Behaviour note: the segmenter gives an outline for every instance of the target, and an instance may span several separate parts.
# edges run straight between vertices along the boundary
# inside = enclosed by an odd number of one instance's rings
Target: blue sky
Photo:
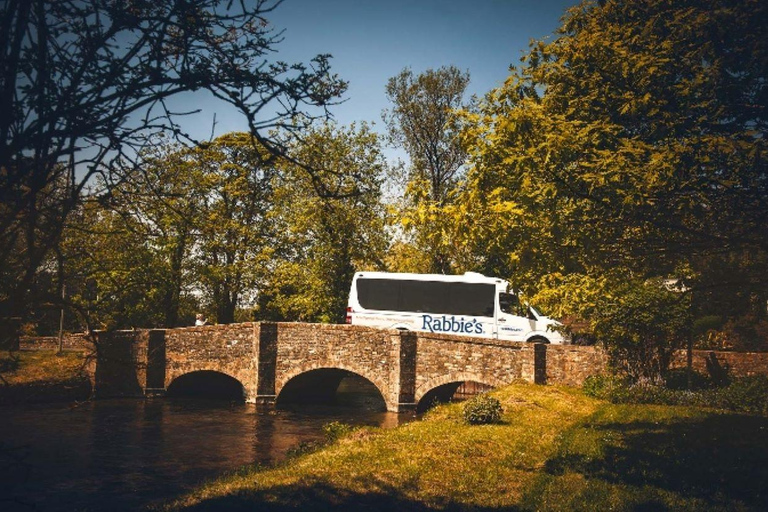
[[[306,62],[319,53],[332,53],[332,69],[350,83],[345,103],[331,109],[338,123],[347,124],[356,121],[376,122],[377,131],[382,131],[381,110],[388,107],[384,91],[387,80],[408,66],[416,73],[450,64],[470,72],[471,80],[468,93],[481,96],[504,82],[510,65],[518,64],[531,39],[539,39],[552,35],[567,7],[577,4],[576,0],[286,0],[268,18],[276,28],[285,29],[284,40],[277,48],[276,59],[292,62]],[[215,135],[246,128],[243,120],[235,113],[210,100],[199,98],[194,106],[204,109],[187,128],[198,138],[208,138],[215,111],[217,123]]]

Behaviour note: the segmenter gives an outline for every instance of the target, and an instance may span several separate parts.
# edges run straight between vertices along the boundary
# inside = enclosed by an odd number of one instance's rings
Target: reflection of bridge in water
[[[161,330],[143,330],[100,333],[96,373],[96,391],[99,396],[134,395],[165,392],[240,395],[248,402],[265,403],[304,401],[326,403],[333,400],[340,385],[351,376],[359,376],[379,393],[386,409],[395,412],[413,410],[420,404],[445,401],[453,395],[498,387],[519,379],[537,383],[558,382],[577,384],[604,364],[604,354],[589,347],[552,346],[437,334],[375,329],[357,326],[290,323],[245,323]]]

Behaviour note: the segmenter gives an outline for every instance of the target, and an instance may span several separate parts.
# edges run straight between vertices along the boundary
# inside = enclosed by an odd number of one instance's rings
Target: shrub
[[[669,290],[664,282],[659,280],[639,281],[629,281],[616,284],[612,299],[595,313],[593,320],[595,334],[607,350],[613,365],[631,377],[635,381],[646,379],[655,382],[660,382],[662,374],[666,371],[674,351],[684,345],[689,333],[689,306],[687,300],[681,300],[681,294]]]
[[[762,375],[746,377],[734,379],[728,386],[712,391],[710,401],[712,406],[744,413],[768,415],[768,376]]]
[[[589,375],[583,383],[582,388],[585,394],[591,397],[605,399],[610,399],[611,395],[615,393],[617,389],[628,386],[628,381],[624,378],[609,374]]]
[[[322,426],[325,437],[327,443],[332,443],[346,436],[356,428],[348,424],[336,421],[333,421]]]
[[[482,394],[474,397],[465,403],[463,409],[463,416],[466,422],[470,424],[485,424],[496,423],[500,421],[503,410],[499,400],[487,394]]]
[[[709,407],[750,414],[768,415],[768,376],[755,376],[733,379],[726,387],[692,390],[676,389],[645,383],[631,385],[627,380],[607,375],[589,376],[584,382],[583,390],[586,395],[607,400],[614,403],[653,404]]]
[[[684,368],[676,368],[671,370],[668,370],[664,376],[664,383],[667,388],[675,390],[682,390],[687,389],[694,390],[705,389],[711,387],[713,383],[709,377],[693,370],[691,373],[691,387],[688,386],[688,371]]]

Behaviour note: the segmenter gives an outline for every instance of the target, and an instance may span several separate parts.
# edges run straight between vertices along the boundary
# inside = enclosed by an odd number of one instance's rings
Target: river
[[[154,399],[111,399],[86,402],[75,407],[65,404],[50,404],[0,408],[0,510],[72,511],[77,510],[135,510],[179,495],[205,481],[250,464],[271,465],[284,459],[287,452],[301,443],[323,440],[322,426],[334,420],[356,425],[393,427],[413,417],[380,411],[353,400],[345,406],[321,406],[297,405],[271,410],[243,403],[185,398],[158,398]]]

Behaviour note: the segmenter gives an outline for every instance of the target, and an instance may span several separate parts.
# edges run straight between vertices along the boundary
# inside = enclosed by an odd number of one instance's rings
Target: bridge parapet
[[[99,348],[102,364],[101,395],[137,395],[167,388],[175,379],[191,372],[214,371],[228,375],[241,382],[247,402],[274,403],[287,384],[298,376],[319,370],[342,370],[360,375],[377,387],[390,411],[411,410],[431,391],[437,387],[463,381],[472,381],[497,387],[519,379],[537,383],[560,382],[579,384],[586,375],[600,371],[605,366],[605,358],[593,349],[586,357],[582,347],[561,347],[439,334],[376,329],[363,326],[263,322],[181,328],[164,330],[141,330],[99,334]]]

